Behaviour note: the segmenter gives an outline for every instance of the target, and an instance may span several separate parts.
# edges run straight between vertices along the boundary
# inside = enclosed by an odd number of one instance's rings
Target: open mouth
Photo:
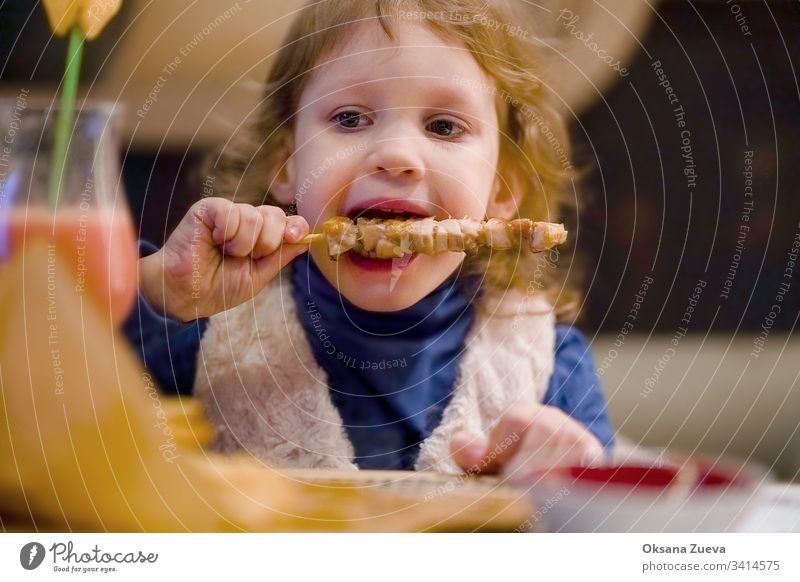
[[[427,218],[428,214],[418,211],[404,201],[390,201],[385,204],[373,205],[367,208],[355,208],[346,215],[350,219],[354,222],[358,219],[374,220],[372,219],[406,221],[404,220]],[[407,254],[394,258],[378,258],[366,256],[356,251],[348,251],[345,255],[351,264],[366,271],[388,271],[395,272],[408,266],[417,258],[416,254]]]
[[[410,265],[419,255],[409,253],[395,258],[378,258],[366,256],[358,252],[350,250],[345,255],[348,261],[354,266],[365,271],[378,272],[391,272],[396,273]],[[406,208],[390,208],[373,206],[369,208],[357,208],[348,213],[347,217],[354,221],[361,219],[371,220],[375,219],[386,220],[398,220],[402,221],[427,217],[429,215]],[[405,206],[403,203],[395,206]]]
[[[359,218],[390,220],[390,219],[399,220],[404,220],[429,217],[425,214],[408,210],[377,208],[368,208],[364,209],[355,209],[346,215],[354,222]]]
[[[404,269],[412,263],[420,255],[414,254],[406,254],[398,258],[390,258],[386,259],[366,257],[354,251],[348,251],[344,256],[353,266],[366,271],[384,272]]]

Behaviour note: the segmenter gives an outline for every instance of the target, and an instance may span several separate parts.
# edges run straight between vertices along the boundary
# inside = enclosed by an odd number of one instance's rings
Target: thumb
[[[459,431],[453,437],[450,444],[450,449],[451,457],[460,468],[466,472],[475,473],[480,471],[480,463],[485,456],[487,447],[487,443],[484,438],[475,436],[466,431]]]
[[[254,292],[255,295],[268,283],[287,265],[293,260],[308,250],[308,245],[296,244],[283,244],[274,252],[262,258],[253,260]]]

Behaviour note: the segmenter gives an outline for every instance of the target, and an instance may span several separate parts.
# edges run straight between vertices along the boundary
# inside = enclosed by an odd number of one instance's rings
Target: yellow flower
[[[119,10],[122,0],[42,0],[47,14],[50,25],[55,35],[62,37],[67,35],[72,27],[76,25],[80,26],[87,40],[92,40],[97,37],[106,25]]]

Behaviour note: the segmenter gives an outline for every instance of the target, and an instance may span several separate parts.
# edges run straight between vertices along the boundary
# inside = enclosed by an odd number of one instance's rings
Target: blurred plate
[[[533,503],[539,508],[536,515],[550,532],[710,532],[741,531],[754,508],[758,505],[761,485],[768,477],[762,469],[729,461],[692,457],[677,463],[638,463],[589,467],[563,467],[535,473],[529,476],[531,486],[529,492]]]

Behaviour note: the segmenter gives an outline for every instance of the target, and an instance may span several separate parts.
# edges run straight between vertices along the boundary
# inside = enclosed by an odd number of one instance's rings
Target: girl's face
[[[408,215],[482,219],[494,197],[499,141],[494,84],[465,48],[445,43],[420,23],[400,23],[393,43],[375,22],[360,23],[343,47],[325,59],[313,73],[303,93],[295,120],[294,149],[272,191],[282,203],[296,203],[298,213],[315,229],[332,216],[382,215],[397,211],[399,218]],[[413,305],[447,279],[463,261],[464,253],[450,252],[432,256],[415,255],[397,259],[366,259],[349,252],[335,261],[328,257],[325,245],[314,245],[310,253],[324,275],[352,304],[371,311],[395,311]]]

